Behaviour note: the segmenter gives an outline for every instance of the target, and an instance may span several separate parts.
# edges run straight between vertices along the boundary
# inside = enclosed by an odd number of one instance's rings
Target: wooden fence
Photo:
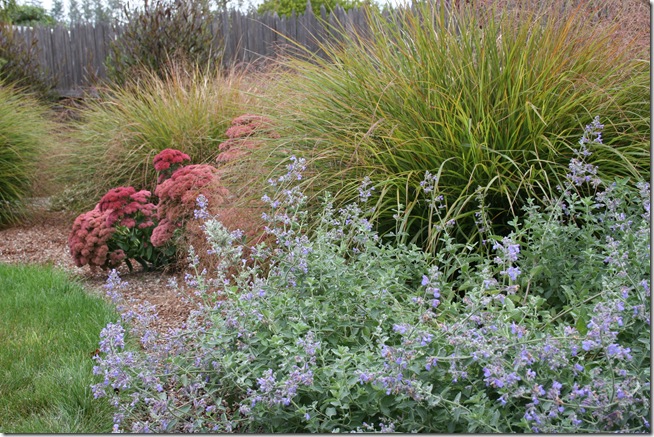
[[[323,7],[314,13],[308,1],[304,14],[280,17],[276,14],[257,15],[231,11],[216,14],[210,26],[214,37],[214,50],[223,54],[222,60],[225,67],[273,58],[282,51],[286,52],[295,47],[305,47],[314,53],[320,54],[317,41],[324,41],[330,36],[329,27],[339,27],[349,33],[366,34],[369,28],[366,11],[362,9],[351,9],[347,12],[339,6],[328,14]],[[110,54],[110,42],[118,37],[123,27],[106,24],[80,24],[70,28],[56,27],[16,28],[28,44],[35,40],[40,64],[46,74],[54,80],[56,91],[62,95],[73,95],[80,89],[106,77],[105,61]],[[514,8],[528,7],[529,0],[507,1]],[[594,18],[609,17],[615,13],[602,7]],[[446,8],[458,0],[437,0],[434,4],[445,4]],[[569,0],[570,5],[584,4],[589,0]],[[397,9],[383,13],[391,21]],[[535,2],[547,9],[549,2]]]
[[[280,52],[293,47],[292,41],[314,52],[318,51],[318,41],[323,40],[328,33],[328,26],[339,25],[350,31],[364,31],[367,27],[366,13],[362,10],[354,9],[346,11],[339,7],[328,14],[322,6],[318,16],[308,7],[304,14],[280,17],[276,14],[255,15],[242,13],[238,11],[229,11],[217,14],[210,26],[214,37],[215,45],[214,49],[223,53],[223,65],[231,66],[274,57]],[[106,77],[105,61],[110,54],[110,42],[119,36],[122,27],[99,22],[98,24],[81,24],[66,28],[61,26],[51,27],[20,27],[15,29],[28,44],[35,40],[40,64],[46,74],[54,80],[56,92],[63,95],[74,95],[79,88],[88,86]]]

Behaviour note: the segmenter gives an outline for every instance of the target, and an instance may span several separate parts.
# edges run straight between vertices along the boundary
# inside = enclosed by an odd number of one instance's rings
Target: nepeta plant
[[[263,198],[271,208],[266,218],[275,245],[250,249],[248,260],[238,238],[208,214],[202,198],[197,212],[221,265],[214,278],[194,267],[180,291],[197,293],[202,302],[184,327],[152,340],[151,317],[132,319],[132,329],[141,339],[143,352],[125,351],[121,329],[114,324],[105,330],[97,371],[106,378],[93,388],[96,396],[110,396],[116,406],[115,429],[136,432],[211,431],[308,432],[347,431],[456,432],[648,432],[650,425],[650,361],[649,184],[622,180],[605,185],[571,172],[558,199],[545,209],[529,205],[523,223],[512,222],[513,232],[503,237],[485,233],[483,252],[470,244],[457,243],[452,234],[456,224],[439,222],[439,196],[431,174],[425,175],[424,191],[433,209],[443,250],[432,256],[414,246],[384,243],[371,228],[368,183],[360,187],[359,201],[337,210],[327,195],[315,233],[306,235],[306,196],[296,187],[306,163],[294,158],[287,174],[271,182],[277,192]],[[576,285],[577,278],[597,278],[598,285],[588,293]],[[572,261],[550,267],[547,258],[556,259],[561,251]],[[593,175],[581,152],[573,166]],[[553,276],[562,290],[573,290],[557,301]],[[597,189],[593,195],[576,193],[583,187]],[[233,275],[224,274],[232,266],[242,266]]]

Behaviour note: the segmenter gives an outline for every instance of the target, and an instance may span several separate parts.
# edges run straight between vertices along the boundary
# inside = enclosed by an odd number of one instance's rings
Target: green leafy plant
[[[336,41],[323,43],[324,58],[292,59],[285,64],[294,74],[287,75],[273,109],[277,129],[282,137],[277,150],[307,157],[314,172],[305,178],[305,186],[317,195],[325,189],[334,192],[336,204],[353,199],[363,178],[371,177],[381,234],[395,232],[395,215],[401,213],[408,240],[434,253],[439,243],[428,204],[420,199],[420,183],[426,170],[435,176],[449,214],[444,221],[456,220],[459,241],[473,241],[479,238],[475,214],[479,211],[478,198],[481,190],[496,233],[509,232],[508,222],[519,213],[527,198],[554,198],[575,149],[576,135],[585,120],[602,113],[607,142],[595,146],[592,159],[604,176],[650,177],[650,110],[649,61],[634,58],[627,44],[617,44],[612,36],[616,26],[589,26],[580,11],[556,7],[539,16],[537,10],[527,8],[519,14],[486,14],[468,7],[450,9],[427,2],[388,16],[370,11],[371,31],[359,33],[335,27]]]
[[[41,152],[45,147],[51,127],[45,116],[47,111],[34,98],[0,82],[0,226],[15,222],[24,214],[25,199],[31,194],[38,160]]]
[[[264,0],[257,8],[258,14],[275,13],[281,16],[289,16],[294,13],[298,15],[304,14],[307,8],[307,2],[303,0]],[[347,10],[361,6],[364,2],[357,0],[314,0],[309,2],[314,13],[319,13],[321,6],[325,8],[327,12],[330,12],[338,6],[347,11]]]
[[[53,26],[56,24],[56,20],[41,6],[31,5],[25,4],[27,5],[17,5],[9,11],[9,19],[14,25],[21,26],[32,26],[40,25]]]

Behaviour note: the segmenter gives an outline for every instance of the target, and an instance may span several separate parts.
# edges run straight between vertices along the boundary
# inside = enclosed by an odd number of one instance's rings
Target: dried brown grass
[[[572,11],[578,8],[588,17],[588,26],[611,27],[617,44],[632,49],[635,56],[649,57],[651,32],[650,19],[650,3],[643,0],[530,0],[469,0],[465,3],[485,11],[494,10],[498,12],[528,14],[534,12],[538,14],[546,14],[550,11],[559,10],[568,10]]]

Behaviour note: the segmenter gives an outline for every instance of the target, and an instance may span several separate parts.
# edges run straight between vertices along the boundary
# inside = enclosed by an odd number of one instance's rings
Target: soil
[[[64,270],[73,278],[79,279],[90,292],[105,297],[104,287],[109,273],[98,269],[94,272],[87,266],[80,268],[76,267],[68,249],[67,240],[75,216],[65,212],[50,211],[47,198],[32,199],[28,213],[29,219],[18,225],[0,230],[0,263],[50,265]],[[174,327],[179,327],[187,319],[191,306],[174,290],[166,285],[171,278],[177,279],[179,284],[183,282],[180,277],[184,273],[148,272],[140,271],[139,263],[134,263],[134,271],[130,273],[124,263],[117,270],[122,280],[129,285],[121,292],[132,307],[146,301],[155,306],[159,317],[154,328],[162,332]]]

